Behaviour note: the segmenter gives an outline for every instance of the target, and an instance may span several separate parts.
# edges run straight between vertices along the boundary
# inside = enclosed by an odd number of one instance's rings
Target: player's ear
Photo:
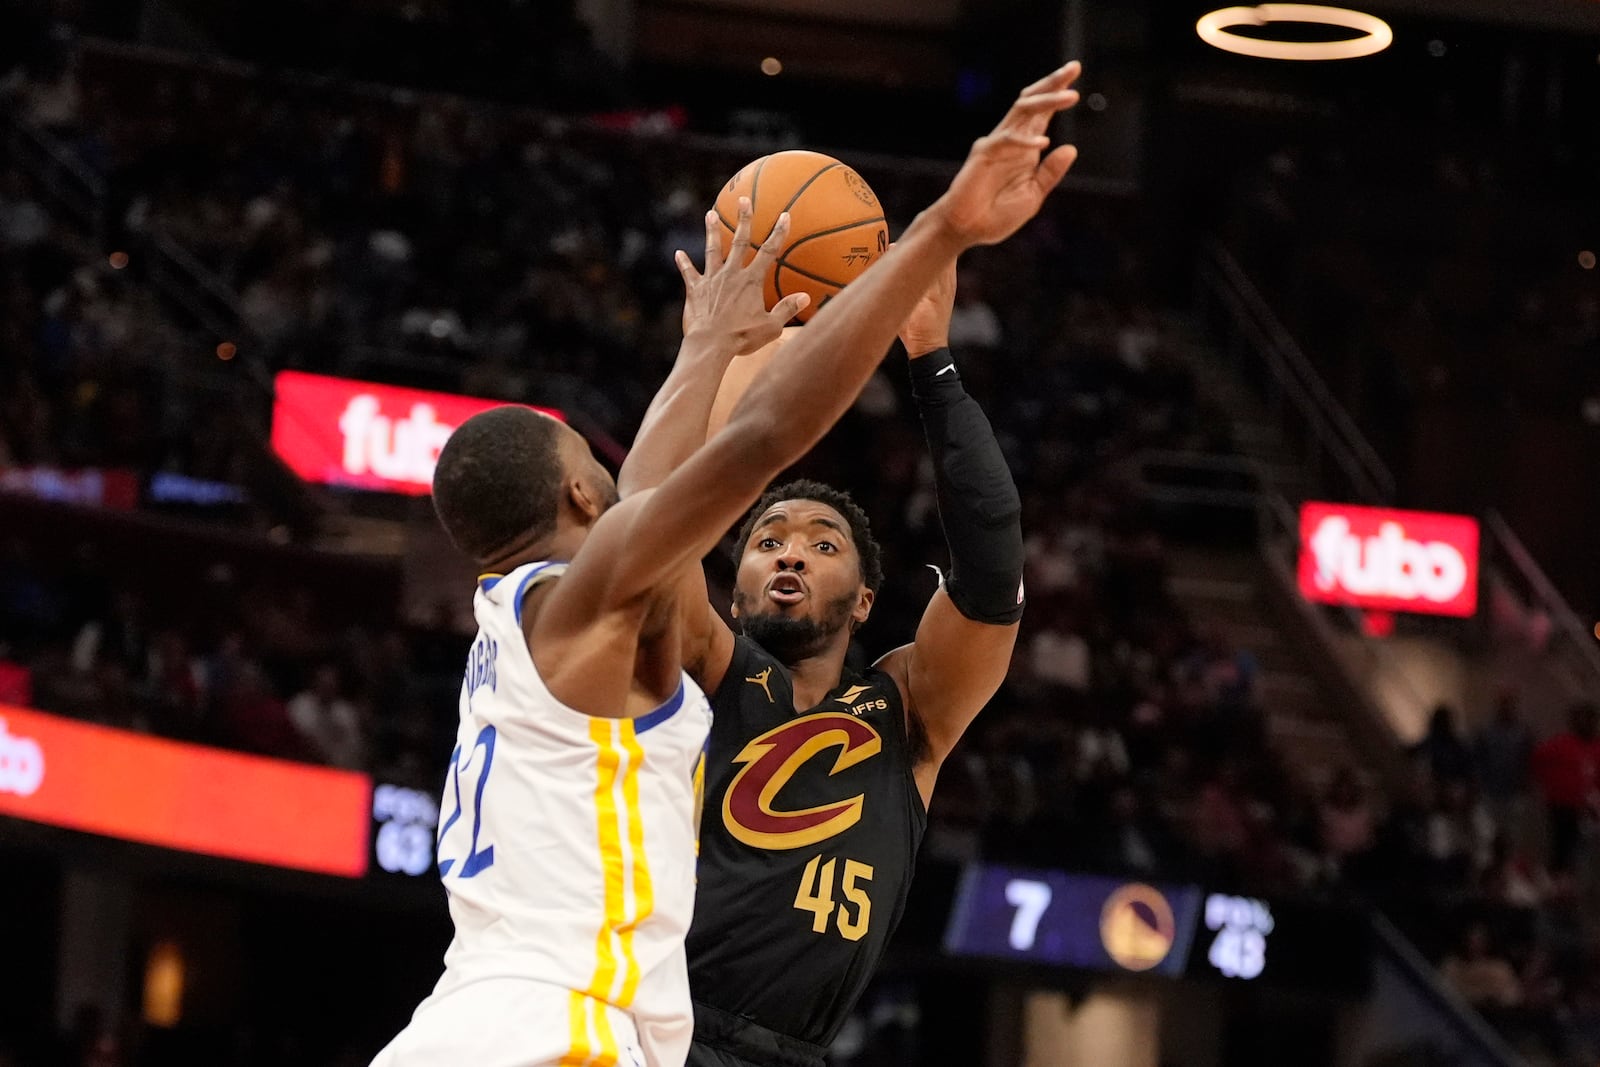
[[[598,487],[590,485],[581,474],[568,475],[564,491],[567,505],[573,510],[583,525],[592,525],[604,510],[602,499],[598,491]]]
[[[858,627],[864,624],[868,618],[875,600],[875,594],[870,588],[862,587],[856,604],[851,615],[854,626]]]

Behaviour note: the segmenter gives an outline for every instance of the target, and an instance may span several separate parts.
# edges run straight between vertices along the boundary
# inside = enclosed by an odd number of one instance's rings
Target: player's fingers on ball
[[[753,212],[752,203],[749,197],[741,196],[738,200],[738,220],[731,247],[749,246],[751,242],[751,229]]]
[[[760,248],[758,254],[764,261],[776,258],[788,234],[791,224],[791,218],[789,213],[785,212],[780,214],[771,232]]]
[[[706,219],[705,270],[708,275],[721,267],[722,259],[720,231],[720,221],[715,210],[707,212]]]
[[[787,323],[812,303],[809,294],[799,293],[784,298],[774,307],[773,318],[781,325]]]
[[[700,278],[699,272],[695,269],[689,256],[684,252],[680,250],[674,253],[674,261],[686,283],[691,284]]]

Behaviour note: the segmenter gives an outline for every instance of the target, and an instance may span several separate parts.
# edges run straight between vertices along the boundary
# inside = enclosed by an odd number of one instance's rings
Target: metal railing
[[[1394,503],[1396,484],[1393,474],[1362,433],[1232,254],[1218,243],[1208,247],[1200,269],[1201,297],[1215,303],[1200,309],[1222,333],[1235,370],[1262,389],[1267,406],[1286,439],[1294,439],[1297,424],[1304,442],[1304,459],[1322,478],[1319,488],[1338,498],[1381,506]],[[1503,590],[1517,603],[1548,618],[1554,637],[1537,660],[1566,699],[1600,699],[1600,645],[1500,514],[1490,510],[1483,522],[1486,588]],[[1214,308],[1222,312],[1222,322],[1207,314]]]
[[[92,236],[98,246],[102,244],[105,232],[107,192],[104,180],[54,137],[27,122],[22,116],[9,109],[0,109],[8,128],[7,134],[12,158],[37,180],[38,184],[73,221]]]
[[[135,253],[142,255],[142,275],[160,295],[181,310],[194,324],[213,338],[230,341],[236,345],[253,381],[270,390],[270,377],[260,359],[261,344],[243,321],[237,294],[216,273],[175,240],[158,232],[146,231],[135,235]]]
[[[237,299],[217,275],[176,242],[158,233],[128,233],[130,268],[165,304],[165,309],[209,337],[208,344],[227,339],[237,345],[238,363],[254,395],[241,395],[235,386],[237,375],[224,382],[208,369],[201,370],[181,352],[163,348],[154,367],[168,387],[206,393],[208,405],[227,405],[252,463],[249,481],[252,494],[277,520],[303,527],[314,524],[331,508],[328,497],[290,475],[272,452],[251,414],[271,398],[271,375],[260,356],[260,345],[241,320]],[[0,108],[10,157],[54,203],[64,217],[90,237],[100,251],[107,247],[111,198],[106,183],[51,132],[32,125],[12,109]]]
[[[1381,914],[1373,913],[1370,920],[1374,936],[1374,986],[1353,1051],[1363,1060],[1401,1051],[1427,1051],[1435,1061],[1462,1067],[1525,1067],[1526,1062],[1479,1014],[1442,982],[1438,973],[1399,930]]]
[[[1386,771],[1397,781],[1401,763],[1395,758],[1404,742],[1370,688],[1375,679],[1389,679],[1401,698],[1415,709],[1429,708],[1429,688],[1388,642],[1368,640],[1344,641],[1326,621],[1326,613],[1317,605],[1308,604],[1306,613],[1327,655],[1347,674],[1352,690],[1363,695],[1362,722],[1356,724],[1377,758],[1387,761]],[[1297,580],[1296,554],[1299,542],[1300,519],[1294,505],[1279,493],[1270,493],[1263,498],[1261,552],[1286,599],[1303,603]],[[1351,604],[1325,606],[1341,620],[1349,634],[1364,634],[1367,624],[1366,613]],[[1390,750],[1385,754],[1375,750],[1380,747]]]
[[[1198,273],[1202,297],[1213,299],[1225,314],[1219,325],[1225,339],[1224,351],[1248,380],[1261,384],[1269,410],[1287,440],[1300,436],[1307,461],[1316,473],[1326,475],[1325,461],[1333,464],[1342,491],[1365,503],[1387,502],[1395,493],[1395,480],[1389,468],[1361,432],[1230,252],[1215,242],[1207,248]]]
[[[1258,549],[1264,567],[1286,600],[1301,607],[1313,639],[1359,706],[1359,712],[1344,720],[1379,776],[1397,781],[1405,763],[1395,730],[1362,682],[1387,677],[1414,705],[1424,706],[1426,690],[1386,642],[1340,640],[1336,626],[1319,606],[1306,603],[1297,590],[1294,547],[1298,542],[1299,516],[1293,503],[1269,486],[1260,464],[1239,456],[1151,450],[1134,455],[1128,464],[1138,480],[1141,498],[1157,505],[1235,514],[1242,509],[1253,510],[1258,526]],[[1523,1061],[1479,1014],[1446,987],[1435,970],[1388,919],[1373,911],[1376,987],[1354,1041],[1367,1056],[1405,1049],[1426,1049],[1452,1057],[1450,1061],[1471,1067],[1523,1067]],[[1331,609],[1352,633],[1360,633],[1365,621],[1361,610],[1345,605]]]
[[[1500,513],[1492,510],[1484,517],[1483,528],[1491,554],[1485,564],[1485,583],[1491,590],[1502,594],[1518,606],[1538,610],[1550,624],[1550,635],[1543,645],[1540,663],[1552,676],[1563,700],[1600,700],[1600,643],[1591,629],[1583,623]]]

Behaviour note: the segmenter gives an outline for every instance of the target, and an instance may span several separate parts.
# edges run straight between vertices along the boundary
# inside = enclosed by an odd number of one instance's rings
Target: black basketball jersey
[[[904,708],[895,680],[880,670],[846,671],[839,685],[812,709],[797,712],[786,667],[753,642],[739,636],[726,677],[712,699],[714,720],[707,751],[695,913],[687,945],[693,999],[810,1043],[828,1045],[865,988],[903,911],[926,814],[916,787]]]

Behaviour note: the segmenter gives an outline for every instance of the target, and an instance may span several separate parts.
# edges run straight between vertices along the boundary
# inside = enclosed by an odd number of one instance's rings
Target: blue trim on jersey
[[[491,577],[485,577],[480,579],[480,585],[484,592],[489,592],[497,586],[504,576],[493,576]]]
[[[634,720],[635,734],[641,734],[666,721],[683,706],[687,689],[681,679],[680,684],[674,696],[655,710]]]
[[[528,586],[533,579],[551,566],[556,566],[556,562],[546,562],[537,565],[525,575],[519,585],[512,605],[516,623],[520,628],[523,608],[523,601]]]

